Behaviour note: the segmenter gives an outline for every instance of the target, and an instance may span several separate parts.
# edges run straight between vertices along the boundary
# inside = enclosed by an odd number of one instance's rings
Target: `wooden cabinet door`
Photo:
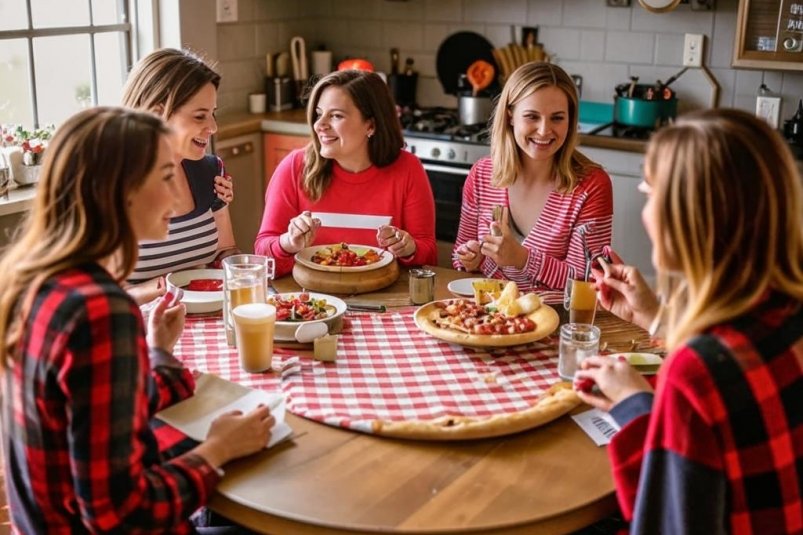
[[[265,167],[264,168],[264,179],[266,188],[275,170],[283,158],[292,151],[298,148],[303,148],[309,141],[309,137],[305,136],[269,133],[265,133],[263,137]]]

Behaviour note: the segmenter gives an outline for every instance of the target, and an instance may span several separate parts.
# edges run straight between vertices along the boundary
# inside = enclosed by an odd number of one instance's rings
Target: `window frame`
[[[34,28],[33,21],[31,0],[24,0],[27,11],[27,28],[14,30],[0,30],[0,43],[6,40],[17,39],[26,39],[28,55],[27,61],[28,81],[31,92],[31,114],[35,129],[40,127],[38,100],[35,69],[36,58],[33,43],[35,38],[44,37],[76,35],[89,35],[90,61],[90,84],[92,105],[97,106],[98,100],[97,60],[94,35],[115,32],[124,34],[123,43],[123,63],[128,71],[133,63],[136,40],[135,23],[131,21],[133,15],[135,22],[139,12],[137,0],[115,0],[121,8],[125,22],[113,24],[94,25],[92,8],[93,2],[104,2],[110,0],[85,0],[89,11],[89,25],[40,28]]]

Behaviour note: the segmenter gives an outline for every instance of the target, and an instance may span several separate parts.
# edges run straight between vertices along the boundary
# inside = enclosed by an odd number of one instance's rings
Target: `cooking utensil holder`
[[[268,109],[271,111],[279,111],[292,109],[294,105],[295,93],[295,85],[293,80],[288,77],[281,78],[279,77],[266,77],[265,82],[265,92],[267,96]]]
[[[392,74],[388,76],[388,83],[394,98],[396,105],[403,106],[415,106],[418,73],[410,74]]]

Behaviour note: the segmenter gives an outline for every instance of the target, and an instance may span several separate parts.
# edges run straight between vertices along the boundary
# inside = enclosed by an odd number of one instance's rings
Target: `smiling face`
[[[199,160],[204,156],[211,136],[217,131],[217,124],[214,114],[217,107],[217,90],[212,83],[207,83],[182,106],[175,111],[166,121],[172,131],[172,144],[176,152],[182,159]]]
[[[365,119],[348,94],[341,88],[337,86],[329,86],[322,92],[316,107],[316,119],[314,125],[314,129],[321,146],[320,153],[322,157],[336,160],[340,166],[349,171],[354,172],[362,171],[371,165],[368,148],[369,136],[374,134],[374,121]]]
[[[169,220],[174,213],[174,204],[177,194],[174,178],[175,165],[174,160],[174,152],[166,136],[161,136],[157,157],[154,165],[140,187],[130,193],[128,200],[128,213],[133,231],[138,241],[145,240],[164,240],[167,236]]]
[[[509,114],[515,140],[522,154],[534,160],[551,160],[563,145],[567,137],[569,129],[569,105],[568,98],[562,90],[554,86],[549,86],[535,91],[515,104]]]

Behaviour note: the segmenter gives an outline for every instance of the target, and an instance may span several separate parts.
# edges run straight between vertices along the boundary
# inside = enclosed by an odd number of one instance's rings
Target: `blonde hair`
[[[198,56],[189,51],[165,48],[151,52],[136,64],[130,73],[123,89],[122,106],[143,110],[154,111],[160,108],[160,113],[164,119],[168,119],[209,82],[218,90],[221,77]]]
[[[712,326],[735,318],[749,310],[766,291],[774,290],[803,301],[803,188],[801,178],[791,152],[779,135],[763,121],[745,112],[732,109],[718,109],[685,115],[674,125],[659,130],[650,140],[645,161],[646,179],[652,186],[656,211],[656,247],[659,266],[659,291],[669,298],[667,342],[671,348]]]
[[[396,161],[404,144],[400,123],[393,98],[387,85],[376,73],[356,70],[334,71],[320,79],[312,90],[307,108],[307,121],[312,131],[311,140],[306,149],[303,175],[303,188],[306,195],[313,201],[318,201],[329,186],[332,178],[332,160],[323,157],[320,153],[321,145],[314,128],[317,117],[316,108],[324,90],[329,87],[339,87],[350,97],[364,120],[374,120],[374,131],[369,139],[368,148],[368,155],[372,164],[378,167],[384,167]]]
[[[536,91],[548,87],[557,87],[567,96],[569,112],[568,122],[569,128],[565,142],[555,155],[555,165],[557,176],[557,190],[564,192],[572,191],[580,179],[592,169],[601,167],[576,150],[578,139],[577,125],[579,110],[579,102],[575,86],[570,76],[562,69],[554,64],[539,62],[531,62],[523,65],[516,69],[505,84],[496,104],[491,122],[492,185],[496,187],[506,187],[512,185],[522,168],[521,154],[515,140],[509,116],[515,105]]]
[[[134,268],[138,253],[138,244],[127,215],[127,201],[130,193],[140,187],[156,162],[161,136],[168,134],[164,124],[156,115],[118,108],[101,107],[85,110],[71,117],[59,127],[45,154],[35,200],[20,235],[0,260],[0,271],[5,278],[0,293],[0,369],[5,368],[12,358],[35,296],[43,282],[55,274],[80,265],[114,257],[118,266],[117,280],[123,280]]]

